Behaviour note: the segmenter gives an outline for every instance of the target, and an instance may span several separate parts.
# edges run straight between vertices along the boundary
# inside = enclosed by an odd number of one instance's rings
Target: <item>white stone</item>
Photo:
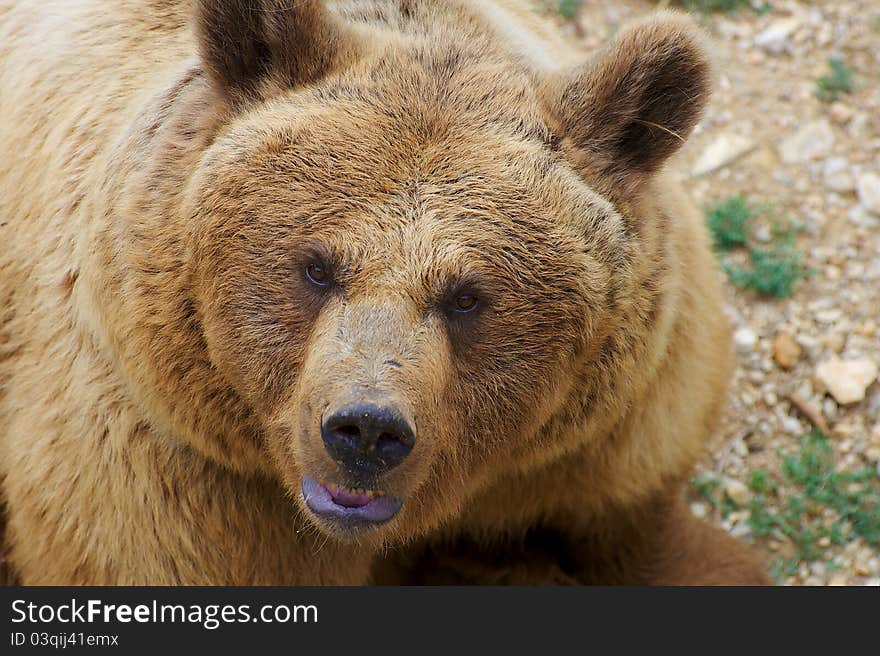
[[[809,123],[805,125],[793,135],[784,140],[780,148],[780,155],[784,163],[793,164],[806,162],[826,156],[832,149],[835,139],[833,129],[828,120],[823,118]]]
[[[873,173],[867,172],[859,175],[856,185],[860,204],[869,212],[880,215],[880,175]]]
[[[849,404],[863,400],[867,389],[878,377],[878,367],[876,363],[866,358],[861,359],[843,360],[833,357],[817,365],[816,376],[824,385],[833,398],[840,404]]]
[[[804,432],[801,422],[796,418],[789,416],[784,416],[781,420],[781,426],[784,432],[790,435],[799,436]]]
[[[794,17],[790,17],[776,21],[757,35],[754,40],[755,45],[772,54],[780,54],[785,51],[790,47],[789,38],[799,25],[799,20]]]
[[[737,330],[734,334],[734,340],[737,351],[741,354],[748,354],[752,352],[758,340],[758,335],[750,328],[744,327]]]
[[[753,235],[756,240],[763,243],[768,243],[773,240],[773,236],[769,226],[765,225],[759,225],[754,231]]]
[[[826,189],[840,193],[845,193],[853,191],[856,186],[855,181],[850,171],[849,163],[845,158],[839,157],[831,157],[824,162],[823,172]]]
[[[741,506],[748,504],[750,497],[750,492],[746,485],[734,479],[732,479],[726,482],[724,490],[726,495],[737,504]]]
[[[749,537],[752,533],[751,527],[746,523],[738,523],[733,525],[729,532],[732,537],[739,539]]]
[[[721,134],[711,143],[704,150],[694,165],[692,171],[692,176],[699,176],[712,172],[729,164],[755,148],[754,142],[747,137],[733,134]]]
[[[847,214],[849,221],[858,226],[869,228],[874,228],[880,226],[880,214],[876,214],[869,211],[862,205],[854,205]]]
[[[697,501],[690,504],[691,510],[694,516],[700,519],[705,519],[709,513],[709,509],[706,503]]]

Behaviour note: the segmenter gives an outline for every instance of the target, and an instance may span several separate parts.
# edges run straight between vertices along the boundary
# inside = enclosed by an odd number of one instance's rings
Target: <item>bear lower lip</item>
[[[386,522],[393,518],[402,507],[402,500],[396,497],[387,496],[380,493],[355,490],[318,482],[314,478],[306,476],[303,480],[301,488],[303,498],[308,508],[316,515],[348,528],[360,525],[374,525]]]

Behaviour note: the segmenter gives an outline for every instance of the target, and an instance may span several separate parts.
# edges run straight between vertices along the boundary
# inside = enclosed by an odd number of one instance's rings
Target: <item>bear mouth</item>
[[[310,511],[320,518],[344,529],[348,529],[381,525],[391,520],[403,505],[402,499],[386,495],[380,491],[357,489],[321,482],[311,477],[305,476],[301,488],[303,500]]]

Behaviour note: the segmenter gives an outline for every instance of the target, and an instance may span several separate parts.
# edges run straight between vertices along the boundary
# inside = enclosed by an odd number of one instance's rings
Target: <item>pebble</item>
[[[732,537],[739,539],[745,538],[751,536],[752,532],[751,527],[746,523],[738,523],[733,525],[729,532]]]
[[[800,345],[791,336],[781,331],[775,338],[773,342],[773,357],[777,364],[783,369],[788,370],[795,366],[801,355],[802,349]]]
[[[823,118],[806,124],[792,136],[784,140],[780,148],[780,156],[785,164],[795,164],[807,162],[828,155],[834,144],[835,139],[833,129],[828,120]]]
[[[869,212],[880,215],[880,175],[868,172],[860,174],[856,183],[857,193],[861,206]]]
[[[797,418],[789,416],[784,416],[780,421],[781,427],[786,434],[794,436],[799,436],[803,434],[804,430],[802,424]]]
[[[832,119],[836,124],[843,125],[849,122],[852,118],[854,114],[854,110],[850,106],[840,102],[833,102],[829,109],[829,113]]]
[[[838,411],[838,406],[834,399],[830,398],[825,398],[822,402],[822,413],[825,418],[829,420],[833,420],[837,417]]]
[[[769,226],[765,225],[759,225],[754,231],[753,235],[756,240],[763,243],[770,243],[773,239],[773,235],[771,230]]]
[[[756,46],[771,54],[777,55],[782,53],[791,48],[790,36],[796,31],[800,24],[800,20],[795,17],[790,17],[775,21],[768,27],[755,36],[754,41]]]
[[[756,345],[758,340],[757,334],[752,329],[747,327],[743,327],[735,331],[734,336],[734,342],[738,353],[745,355],[751,353]]]
[[[709,513],[709,509],[707,504],[703,502],[693,502],[690,506],[692,514],[699,519],[704,519],[708,517]]]
[[[837,403],[845,405],[863,400],[867,389],[876,379],[878,375],[878,368],[875,362],[867,358],[844,360],[836,357],[832,357],[819,364],[816,370],[816,377],[820,380]]]
[[[717,170],[729,164],[750,151],[755,147],[754,142],[746,137],[733,134],[721,134],[704,150],[694,165],[692,171],[693,176],[700,176]]]
[[[731,479],[726,482],[724,489],[726,495],[737,504],[742,506],[747,504],[750,498],[750,492],[746,485],[734,479]]]
[[[823,175],[826,188],[839,193],[847,193],[856,189],[856,183],[850,171],[849,163],[845,158],[839,157],[832,157],[825,160],[823,167]]]

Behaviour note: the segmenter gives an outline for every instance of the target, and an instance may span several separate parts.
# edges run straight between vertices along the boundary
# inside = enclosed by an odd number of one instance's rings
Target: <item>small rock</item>
[[[807,124],[783,142],[780,148],[780,154],[784,163],[789,164],[802,163],[825,156],[831,151],[834,143],[834,134],[833,129],[827,119],[820,119]]]
[[[869,212],[880,215],[880,175],[868,172],[860,175],[856,183],[857,193],[861,206],[865,208]]]
[[[874,337],[877,332],[877,324],[873,320],[869,320],[865,322],[856,326],[856,332],[865,337],[870,338]]]
[[[842,333],[832,332],[823,337],[822,341],[829,350],[839,354],[844,348],[846,341],[845,337]]]
[[[838,124],[841,125],[848,123],[852,118],[854,114],[854,110],[849,106],[840,102],[833,102],[829,109],[829,113],[833,121]]]
[[[737,539],[741,539],[746,538],[751,536],[752,532],[751,527],[746,523],[738,523],[733,525],[729,532],[731,536]]]
[[[769,227],[765,225],[759,225],[754,231],[753,235],[756,240],[762,243],[770,243],[773,239],[773,235]]]
[[[838,412],[838,406],[833,398],[825,398],[822,402],[822,413],[825,418],[832,421],[836,419]]]
[[[714,171],[731,163],[754,148],[754,143],[746,137],[732,134],[721,134],[705,149],[696,162],[692,170],[692,176],[700,176]]]
[[[878,367],[871,359],[865,359],[841,360],[835,356],[823,362],[816,368],[816,376],[824,385],[833,398],[840,404],[849,404],[863,400],[867,389],[876,379],[878,375]]]
[[[788,435],[797,436],[802,435],[804,431],[801,423],[797,418],[785,415],[780,421],[782,430]]]
[[[848,584],[847,580],[844,576],[836,575],[830,579],[828,585],[836,587],[847,586]]]
[[[823,169],[823,173],[826,189],[840,193],[847,193],[853,191],[856,187],[856,183],[849,169],[849,163],[845,158],[839,157],[831,157],[824,162]]]
[[[870,212],[863,205],[854,205],[848,213],[849,220],[854,224],[861,227],[872,228],[880,226],[880,215]]]
[[[734,479],[730,479],[725,485],[724,491],[727,496],[738,505],[743,506],[749,503],[750,493],[746,485]]]
[[[800,21],[794,17],[781,19],[774,22],[768,27],[757,35],[754,40],[755,45],[769,53],[776,55],[784,52],[791,47],[789,38],[799,26]]]
[[[706,503],[697,501],[690,504],[692,514],[699,519],[705,519],[709,513],[709,509]]]
[[[744,355],[752,352],[758,340],[757,334],[752,329],[747,327],[743,327],[735,331],[734,336],[734,341],[736,346],[737,352]]]
[[[773,357],[777,364],[783,369],[788,370],[795,366],[801,356],[802,350],[801,346],[789,335],[781,332],[776,337],[773,342]]]

